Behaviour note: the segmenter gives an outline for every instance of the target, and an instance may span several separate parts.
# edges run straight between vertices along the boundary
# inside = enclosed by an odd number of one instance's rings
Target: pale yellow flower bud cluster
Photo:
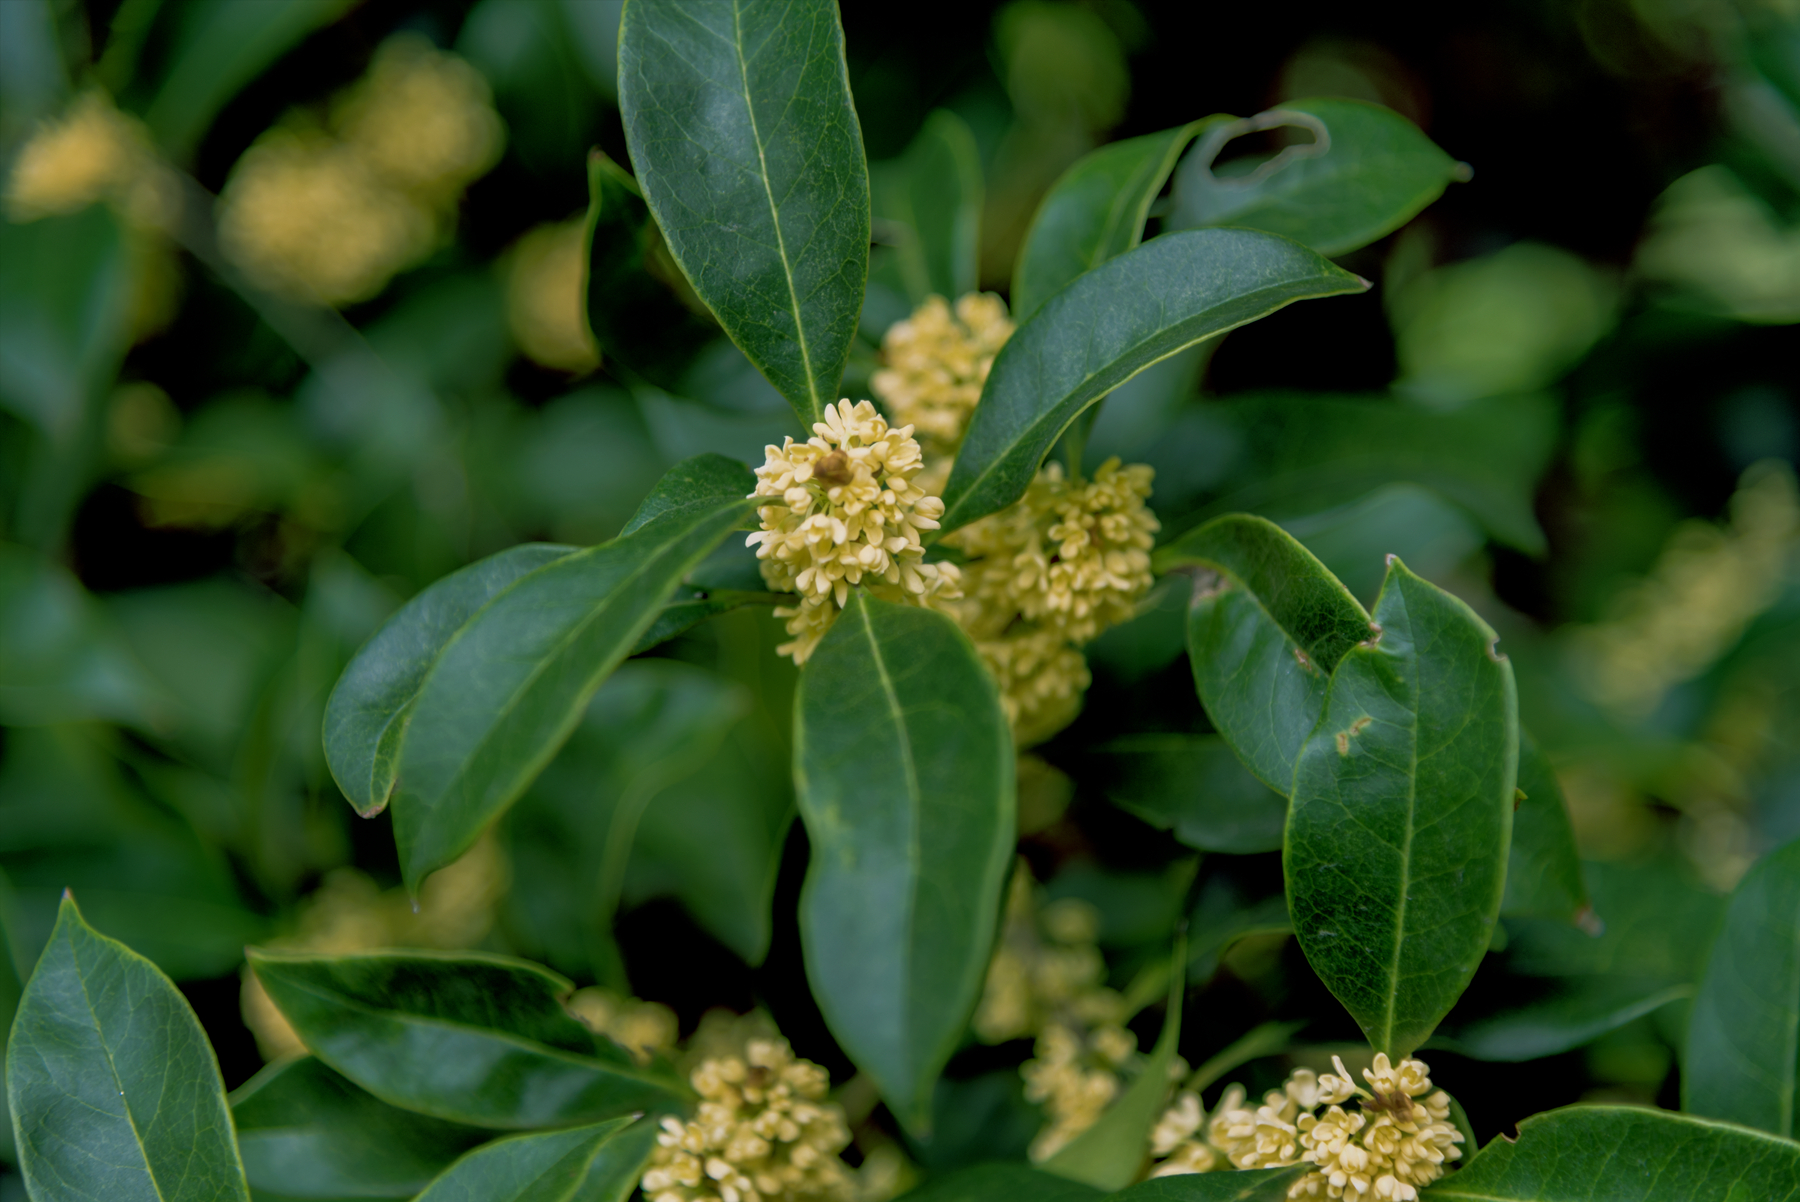
[[[76,211],[100,200],[109,200],[128,221],[143,228],[166,228],[173,218],[178,202],[173,178],[156,157],[148,133],[140,122],[118,111],[104,92],[90,91],[78,99],[63,116],[42,126],[20,151],[6,184],[5,203],[9,219],[19,222]]]
[[[829,408],[804,444],[787,438],[782,447],[767,446],[753,498],[767,499],[758,509],[762,529],[747,537],[747,544],[756,548],[763,577],[773,591],[799,593],[799,605],[776,609],[793,639],[777,649],[804,664],[846,603],[851,586],[862,585],[879,598],[916,604],[959,596],[960,573],[954,564],[925,564],[921,533],[938,527],[944,504],[913,483],[922,466],[920,448],[909,427],[891,428],[872,403],[844,400]]]
[[[829,1083],[824,1068],[794,1057],[785,1039],[751,1039],[741,1055],[707,1059],[692,1072],[691,1083],[702,1099],[692,1120],[665,1117],[641,1185],[647,1202],[847,1202],[853,1196],[854,1180],[838,1154],[850,1141],[841,1108],[824,1100]]]
[[[1702,520],[1685,523],[1675,530],[1649,576],[1621,594],[1608,621],[1572,631],[1574,662],[1583,685],[1595,700],[1626,715],[1639,718],[1654,710],[1671,687],[1704,671],[1739,638],[1750,621],[1773,603],[1800,545],[1800,497],[1791,468],[1773,459],[1747,469],[1730,503],[1730,523],[1723,528]]]
[[[1268,1092],[1260,1106],[1250,1108],[1241,1085],[1228,1088],[1208,1125],[1209,1151],[1199,1140],[1199,1100],[1191,1093],[1182,1093],[1158,1126],[1153,1152],[1166,1158],[1152,1175],[1209,1170],[1217,1165],[1215,1151],[1237,1169],[1260,1169],[1305,1164],[1316,1166],[1290,1187],[1289,1197],[1415,1202],[1421,1189],[1441,1177],[1446,1163],[1460,1158],[1463,1136],[1450,1121],[1450,1097],[1431,1086],[1426,1064],[1411,1058],[1394,1065],[1381,1053],[1363,1075],[1370,1089],[1358,1087],[1340,1059],[1334,1058],[1337,1073],[1318,1075],[1307,1069],[1296,1070],[1281,1089]]]
[[[333,102],[329,131],[296,123],[271,130],[258,139],[234,167],[220,200],[219,233],[223,251],[262,287],[333,306],[366,299],[380,291],[394,274],[425,257],[445,234],[457,196],[497,160],[505,135],[484,79],[472,66],[415,35],[401,34],[382,44],[365,78]]]
[[[1003,302],[993,294],[969,293],[955,301],[954,313],[943,297],[931,296],[907,319],[893,324],[883,337],[882,354],[885,366],[873,375],[870,387],[894,422],[915,427],[926,454],[926,490],[940,494],[996,355],[1015,329]]]
[[[1141,1069],[1144,1059],[1138,1052],[1136,1038],[1123,1024],[1129,1016],[1124,997],[1104,984],[1106,966],[1096,944],[1100,918],[1090,903],[1070,897],[1042,904],[1028,866],[1020,860],[1009,891],[1005,920],[973,1024],[976,1035],[990,1044],[1035,1035],[1034,1057],[1021,1067],[1028,1099],[1042,1104],[1047,1122],[1030,1148],[1033,1159],[1046,1159],[1093,1124],[1124,1088],[1126,1076]]]
[[[570,1013],[596,1034],[603,1035],[629,1052],[638,1064],[643,1065],[672,1052],[678,1035],[678,1025],[675,1013],[663,1004],[622,996],[604,988],[588,987],[576,991],[565,1004]]]
[[[946,541],[966,554],[964,600],[946,607],[967,628],[1000,684],[1003,702],[1021,746],[1043,740],[1073,719],[1091,677],[1078,647],[1109,627],[1129,619],[1153,581],[1150,554],[1160,524],[1147,505],[1154,470],[1144,465],[1122,466],[1115,457],[1102,464],[1091,481],[1066,479],[1060,464],[1045,465],[1020,502],[952,534]]]

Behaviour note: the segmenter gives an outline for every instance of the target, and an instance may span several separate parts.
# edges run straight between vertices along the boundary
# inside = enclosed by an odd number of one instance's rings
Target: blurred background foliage
[[[0,6],[0,529],[0,1020],[72,886],[91,921],[171,972],[206,1023],[232,1086],[290,1044],[241,974],[243,945],[486,947],[540,959],[573,977],[669,1004],[689,1031],[708,1007],[768,1005],[800,1054],[847,1073],[804,987],[792,914],[805,857],[786,770],[793,675],[767,613],[745,609],[705,624],[616,674],[566,749],[490,840],[412,900],[401,895],[387,819],[356,820],[325,771],[318,732],[324,699],[346,659],[400,601],[455,567],[527,539],[591,544],[613,535],[667,464],[705,450],[752,461],[791,428],[787,405],[701,315],[683,317],[700,348],[657,386],[609,371],[579,307],[590,146],[626,163],[612,73],[620,3],[602,0],[9,0]],[[1484,1139],[1526,1114],[1581,1097],[1673,1104],[1684,1000],[1724,895],[1762,851],[1800,834],[1800,339],[1800,11],[1791,0],[1501,0],[1476,6],[1207,5],[1158,0],[1010,0],[922,12],[907,5],[846,5],[849,69],[882,210],[914,180],[978,175],[980,287],[1003,292],[1037,199],[1094,146],[1216,112],[1252,113],[1300,96],[1339,95],[1391,106],[1474,171],[1419,218],[1342,262],[1377,285],[1361,297],[1296,307],[1147,370],[1108,400],[1088,451],[1152,464],[1165,539],[1215,512],[1249,509],[1280,520],[1368,602],[1388,551],[1471,602],[1501,634],[1520,676],[1521,709],[1566,792],[1604,935],[1514,918],[1432,1060]],[[1202,856],[1190,977],[1204,988],[1181,1050],[1195,1064],[1266,1019],[1310,1019],[1308,1047],[1356,1037],[1285,933],[1267,821],[1228,846],[1182,819],[1232,788],[1192,740],[1117,742],[1207,731],[1183,660],[1179,577],[1089,649],[1095,678],[1081,719],[1023,761],[1022,846],[1047,895],[1091,901],[1114,985],[1127,989],[1182,903],[1190,845],[1246,854]],[[940,1138],[912,1154],[934,1169],[1022,1148],[1039,1124],[1019,1096],[1020,1041],[963,1052],[940,1091]],[[883,331],[922,298],[927,274],[905,262],[903,230],[878,220],[869,303],[845,392],[865,396]],[[954,111],[974,138],[952,165],[921,134],[935,109]],[[1181,168],[1152,213],[1172,227],[1196,201]],[[678,273],[652,249],[640,270],[681,308]],[[1285,1070],[1272,1056],[1250,1066],[1253,1095]]]

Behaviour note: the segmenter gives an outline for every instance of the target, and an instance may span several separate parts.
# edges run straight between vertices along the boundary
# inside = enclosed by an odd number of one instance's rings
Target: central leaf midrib
[[[874,633],[868,597],[864,596],[859,607],[866,637],[882,690],[898,733],[904,783],[909,804],[908,821],[907,857],[909,872],[909,892],[905,918],[905,936],[901,945],[902,980],[912,981],[914,923],[917,912],[917,869],[921,860],[919,818],[922,801],[907,723],[878,641]],[[910,1048],[911,1032],[909,1022],[902,1031],[902,1037]]]
[[[1407,665],[1412,675],[1412,719],[1409,725],[1410,747],[1405,832],[1401,854],[1398,904],[1395,919],[1394,949],[1390,964],[1383,1043],[1384,1049],[1392,1047],[1404,940],[1411,864],[1411,850],[1416,824],[1417,781],[1419,760],[1418,741],[1422,697],[1419,670],[1419,657],[1415,648]],[[1399,599],[1406,612],[1409,635],[1412,617],[1402,585],[1396,582]],[[1370,656],[1383,655],[1378,647],[1371,647]]]
[[[644,576],[688,536],[705,523],[706,519],[722,513],[723,509],[702,514],[615,582],[604,597],[592,607],[587,616],[572,625],[568,633],[556,640],[496,712],[495,720],[467,756],[459,762],[435,797],[424,803],[434,807],[471,775],[472,766],[494,739],[500,727],[512,714],[552,661],[557,659],[591,627],[593,623],[610,610],[614,599],[620,592]],[[511,588],[496,596],[496,600]]]
[[[801,354],[807,392],[815,419],[822,416],[824,403],[819,395],[792,268],[788,258],[779,212],[769,175],[764,145],[757,123],[749,84],[747,63],[744,57],[740,0],[732,0],[733,35],[732,44],[738,66],[747,119],[758,157],[759,175],[769,206],[772,224],[776,239],[776,248],[790,300],[790,308],[795,324],[795,336]]]
[[[73,934],[65,934],[76,981],[81,992],[84,1004],[93,1022],[93,1026],[101,1052],[118,1091],[122,1111],[143,1161],[145,1175],[159,1199],[165,1198],[160,1182],[150,1164],[148,1152],[132,1111],[132,1106],[105,1035],[105,1031],[98,1012],[88,992],[86,976],[82,969]]]

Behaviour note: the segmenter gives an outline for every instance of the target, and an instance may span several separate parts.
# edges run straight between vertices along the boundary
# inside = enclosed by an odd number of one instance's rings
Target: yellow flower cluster
[[[691,1074],[691,1083],[702,1099],[693,1120],[665,1117],[641,1185],[648,1202],[849,1202],[855,1184],[839,1153],[850,1140],[841,1108],[824,1100],[829,1080],[821,1066],[795,1058],[784,1039],[752,1039],[741,1055],[704,1060]]]
[[[804,664],[847,600],[850,586],[862,584],[881,599],[919,603],[958,596],[960,575],[955,565],[924,563],[921,532],[937,528],[944,504],[912,483],[923,463],[910,427],[891,428],[872,403],[844,400],[826,409],[825,420],[813,424],[814,436],[802,444],[786,438],[783,447],[767,446],[753,498],[768,498],[758,509],[762,529],[748,536],[747,544],[756,548],[762,574],[772,591],[798,592],[799,605],[776,609],[793,640],[777,649]]]
[[[1122,466],[1115,457],[1102,464],[1091,481],[1066,479],[1060,464],[1046,464],[1018,503],[951,534],[945,541],[965,553],[963,600],[946,607],[970,633],[1001,686],[1002,700],[1021,746],[1043,740],[1073,719],[1091,677],[1078,647],[1111,626],[1129,619],[1152,583],[1150,552],[1160,523],[1147,505],[1154,470],[1145,465]]]
[[[1775,600],[1786,571],[1800,545],[1800,502],[1792,470],[1779,461],[1765,461],[1746,470],[1730,503],[1730,524],[1725,529],[1703,521],[1689,522],[1676,529],[1649,576],[1622,594],[1609,621],[1573,631],[1573,652],[1583,684],[1595,700],[1627,715],[1642,716],[1655,709],[1670,687],[1702,672],[1736,641],[1750,621]]]
[[[629,1052],[638,1064],[643,1065],[672,1051],[678,1035],[678,1026],[675,1012],[662,1004],[623,996],[603,988],[587,987],[576,991],[565,1004],[568,1011],[592,1031],[605,1036]]]
[[[870,387],[894,422],[916,428],[927,458],[925,488],[940,494],[994,359],[1015,328],[1002,301],[992,294],[970,293],[958,299],[953,310],[942,297],[930,296],[910,317],[891,326],[883,337],[882,350],[885,366],[873,375]]]
[[[43,125],[21,149],[8,179],[4,198],[8,217],[21,223],[50,215],[73,212],[101,200],[110,200],[130,222],[144,228],[165,228],[173,218],[177,202],[174,181],[156,158],[142,123],[119,112],[105,94],[94,90],[80,97],[61,118]]]
[[[416,36],[401,34],[383,43],[366,77],[333,103],[329,131],[299,125],[279,127],[261,136],[236,164],[220,199],[219,234],[223,250],[258,283],[270,289],[325,304],[344,304],[372,297],[396,273],[427,255],[440,238],[459,192],[496,162],[505,136],[485,81],[473,67]]]
[[[584,219],[579,217],[565,223],[541,225],[525,234],[512,250],[507,282],[508,321],[521,350],[531,359],[547,367],[572,372],[586,372],[600,365],[600,355],[586,322],[582,292],[584,272]]]
[[[1135,1036],[1122,1025],[1128,1016],[1123,996],[1103,984],[1106,968],[1096,943],[1100,919],[1091,904],[1069,897],[1041,905],[1028,866],[1018,863],[1009,892],[1005,921],[973,1025],[977,1036],[991,1044],[1035,1034],[1034,1058],[1021,1067],[1028,1099],[1043,1105],[1047,1123],[1031,1145],[1032,1159],[1045,1160],[1094,1123],[1124,1087],[1124,1076],[1142,1066]]]
[[[420,890],[417,907],[403,889],[382,890],[376,882],[353,868],[339,868],[327,873],[319,888],[301,903],[295,932],[271,942],[271,946],[340,955],[386,948],[464,949],[479,945],[493,925],[495,908],[509,887],[510,871],[503,852],[491,837],[481,839],[466,855],[429,877]],[[298,1036],[252,974],[245,973],[240,1001],[242,1014],[265,1059],[271,1061],[305,1050]]]
[[[1432,1088],[1425,1063],[1405,1058],[1396,1066],[1382,1053],[1363,1074],[1370,1088],[1358,1087],[1340,1059],[1334,1057],[1335,1074],[1317,1075],[1306,1069],[1296,1070],[1282,1088],[1268,1092],[1261,1106],[1248,1107],[1242,1086],[1232,1085],[1221,1099],[1207,1128],[1209,1147],[1197,1138],[1202,1115],[1196,1095],[1184,1091],[1163,1117],[1153,1138],[1153,1153],[1164,1158],[1152,1175],[1210,1171],[1221,1154],[1237,1169],[1261,1169],[1303,1164],[1315,1166],[1289,1188],[1289,1197],[1415,1202],[1419,1189],[1442,1177],[1445,1163],[1460,1158],[1463,1136],[1450,1121],[1449,1095]]]

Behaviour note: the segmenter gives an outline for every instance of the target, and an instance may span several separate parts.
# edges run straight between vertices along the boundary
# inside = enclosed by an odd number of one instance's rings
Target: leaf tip
[[[1573,922],[1576,927],[1591,937],[1598,938],[1606,931],[1605,922],[1597,915],[1591,904],[1584,904],[1574,917]]]
[[[1449,176],[1452,181],[1462,183],[1470,182],[1474,176],[1474,167],[1465,161],[1457,161],[1452,166],[1449,172]]]

